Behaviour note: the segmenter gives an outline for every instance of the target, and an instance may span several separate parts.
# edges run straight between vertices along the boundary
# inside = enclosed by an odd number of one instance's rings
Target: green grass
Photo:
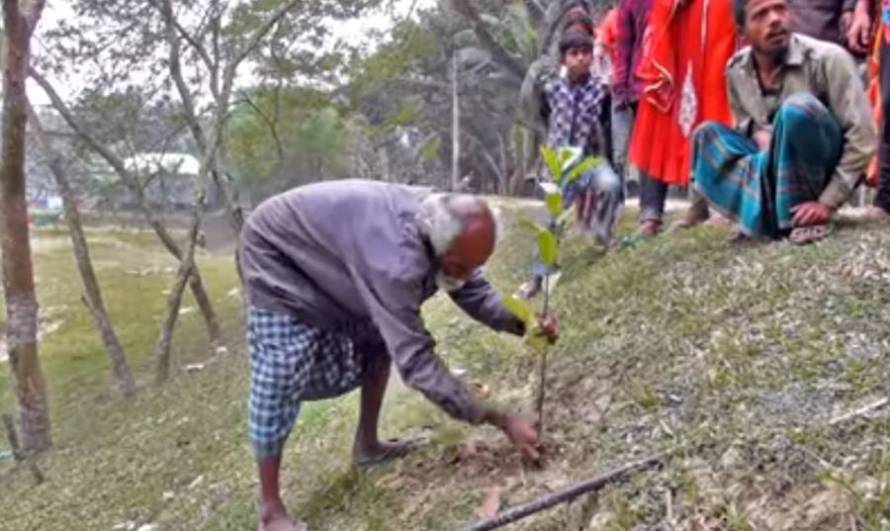
[[[552,305],[560,312],[563,336],[551,352],[547,406],[547,464],[543,470],[524,469],[502,436],[491,428],[472,428],[451,421],[416,394],[393,382],[382,414],[383,435],[426,432],[432,443],[407,458],[371,471],[356,471],[348,465],[357,411],[357,396],[305,405],[288,446],[283,477],[286,503],[315,529],[454,529],[472,521],[487,488],[502,485],[506,502],[515,504],[649,451],[682,446],[684,450],[662,469],[610,487],[603,496],[555,509],[525,522],[523,529],[564,529],[588,525],[592,514],[604,514],[608,529],[651,528],[665,522],[664,492],[673,492],[675,523],[716,522],[728,529],[759,528],[764,508],[803,521],[785,506],[803,506],[797,498],[827,489],[822,463],[808,459],[802,448],[828,458],[857,489],[837,489],[852,513],[826,515],[824,530],[852,516],[864,524],[876,522],[888,507],[886,489],[870,494],[857,479],[890,479],[890,470],[880,452],[890,436],[887,420],[856,420],[836,428],[828,425],[829,418],[887,390],[890,272],[882,270],[890,237],[879,229],[844,225],[826,242],[802,249],[785,244],[729,246],[724,229],[702,228],[638,243],[632,248],[604,255],[576,236],[567,241],[563,255],[564,274]],[[230,256],[201,255],[200,262],[232,349],[195,374],[175,370],[173,380],[161,389],[152,386],[154,346],[174,265],[147,233],[104,231],[89,235],[107,303],[141,385],[137,398],[124,402],[111,397],[106,358],[80,299],[79,283],[63,233],[40,232],[35,250],[41,305],[63,324],[41,343],[41,357],[49,388],[56,447],[39,461],[50,480],[35,488],[26,471],[0,467],[0,529],[108,529],[123,522],[156,523],[163,529],[248,529],[254,527],[256,478],[245,432],[248,375],[238,298],[227,295],[237,284]],[[514,409],[532,411],[537,361],[518,339],[490,332],[466,318],[443,296],[425,306],[425,317],[447,364],[468,370],[468,380],[489,385],[493,402]],[[508,293],[526,278],[534,235],[514,222],[487,272],[497,288]],[[175,367],[211,358],[199,313],[184,315],[175,341]],[[0,404],[7,412],[12,406],[7,377],[0,380]],[[507,204],[507,219],[526,215]],[[630,232],[634,224],[629,213],[620,230]],[[726,459],[727,448],[735,448],[742,459]]]

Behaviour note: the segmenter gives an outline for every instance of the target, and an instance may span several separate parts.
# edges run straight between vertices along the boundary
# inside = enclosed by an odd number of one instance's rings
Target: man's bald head
[[[465,279],[477,268],[484,264],[494,251],[498,229],[495,215],[484,200],[474,196],[458,194],[432,194],[422,201],[419,219],[421,229],[431,243],[444,271],[448,276],[458,279]]]

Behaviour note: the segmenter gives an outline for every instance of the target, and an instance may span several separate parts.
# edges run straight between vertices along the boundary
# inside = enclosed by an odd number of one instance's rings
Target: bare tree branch
[[[186,28],[184,28],[178,20],[174,18],[173,21],[174,26],[178,33],[195,51],[204,63],[207,68],[211,73],[211,80],[215,78],[215,73],[217,69],[217,63],[211,57],[204,46],[198,39],[198,37],[192,36]],[[216,92],[218,87],[211,83],[211,91],[215,97],[219,96]]]
[[[263,121],[267,126],[274,141],[279,162],[284,162],[284,151],[277,129],[277,124],[270,119],[252,100],[248,93],[242,93],[243,102],[249,106]]]
[[[194,99],[185,81],[182,71],[180,44],[177,34],[175,17],[171,0],[155,0],[165,22],[167,43],[169,48],[168,57],[169,70],[180,97],[185,118],[200,149],[204,152],[205,146],[204,133],[200,126],[195,109]]]
[[[252,53],[262,40],[286,14],[299,4],[302,0],[290,0],[273,13],[270,17],[261,27],[256,30],[242,50],[237,53],[232,61],[227,65],[225,78],[228,79],[234,77],[235,72],[240,64],[250,53]]]
[[[478,12],[470,0],[452,0],[453,4],[460,14],[467,19],[480,42],[507,71],[521,80],[525,75],[525,69],[522,64],[497,42],[488,30],[485,24],[482,20]]]
[[[25,2],[21,10],[21,15],[26,23],[29,36],[31,35],[36,27],[45,5],[45,0],[31,0]]]

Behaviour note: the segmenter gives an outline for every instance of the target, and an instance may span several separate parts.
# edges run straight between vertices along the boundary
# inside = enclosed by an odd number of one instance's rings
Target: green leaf
[[[546,202],[548,210],[552,219],[557,219],[560,217],[563,212],[563,201],[562,196],[559,192],[555,194],[548,194],[546,197]]]
[[[536,234],[542,231],[546,231],[547,229],[527,218],[520,218],[518,222],[521,225],[531,230],[533,230]]]
[[[558,154],[558,158],[560,162],[560,176],[566,173],[567,170],[582,158],[583,152],[580,148],[571,146],[565,146],[560,148]]]
[[[556,264],[558,259],[558,241],[555,235],[548,230],[545,229],[538,232],[538,243],[540,258],[545,265],[552,266]]]
[[[546,145],[541,145],[541,155],[553,180],[557,180],[561,178],[563,165],[557,152]]]
[[[600,164],[600,159],[592,157],[588,157],[576,165],[566,174],[565,181],[566,183],[570,183],[586,172],[596,167]]]
[[[545,193],[545,199],[547,207],[552,219],[555,220],[563,213],[563,207],[562,194],[560,188],[555,184],[551,182],[542,182],[539,185]]]
[[[533,331],[531,333],[527,333],[525,337],[525,342],[531,351],[539,354],[543,354],[549,346],[547,338]]]
[[[515,316],[526,324],[527,329],[530,329],[534,321],[534,312],[529,302],[514,295],[512,295],[503,299],[504,306]]]

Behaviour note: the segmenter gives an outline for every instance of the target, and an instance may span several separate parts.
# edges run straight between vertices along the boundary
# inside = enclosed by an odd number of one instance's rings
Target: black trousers
[[[652,178],[640,171],[640,212],[639,219],[640,223],[651,221],[662,222],[666,201],[669,189],[668,185]],[[709,215],[709,208],[706,198],[696,190],[692,193],[691,202],[687,215],[699,219],[707,219]],[[693,186],[692,180],[688,186]]]

